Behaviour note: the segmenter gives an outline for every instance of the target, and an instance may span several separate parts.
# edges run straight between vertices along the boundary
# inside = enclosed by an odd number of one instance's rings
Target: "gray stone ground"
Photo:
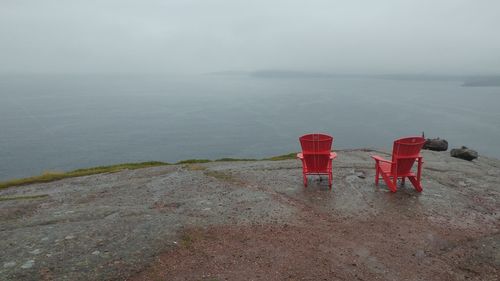
[[[144,269],[161,253],[179,246],[182,229],[201,226],[235,224],[293,223],[303,208],[310,208],[333,217],[358,220],[396,213],[410,220],[417,217],[455,232],[467,232],[476,237],[489,237],[491,252],[488,257],[492,267],[500,268],[499,230],[500,222],[500,160],[482,157],[472,163],[451,157],[447,153],[424,151],[423,193],[416,193],[409,183],[395,193],[390,193],[383,183],[378,187],[374,186],[374,164],[370,157],[373,152],[355,151],[342,151],[334,162],[334,184],[332,193],[328,189],[326,181],[314,180],[306,190],[302,185],[300,161],[216,162],[204,164],[174,165],[67,179],[50,183],[8,188],[0,191],[0,198],[15,196],[48,195],[40,198],[0,201],[0,280],[122,280]]]

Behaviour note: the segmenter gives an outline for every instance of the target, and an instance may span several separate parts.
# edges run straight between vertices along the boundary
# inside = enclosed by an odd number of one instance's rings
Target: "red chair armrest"
[[[374,160],[378,162],[379,161],[389,163],[393,164],[392,163],[392,162],[383,158],[383,157],[376,155],[372,155],[374,156],[371,156]]]

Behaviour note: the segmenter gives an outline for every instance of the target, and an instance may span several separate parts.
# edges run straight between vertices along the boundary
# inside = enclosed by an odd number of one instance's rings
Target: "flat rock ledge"
[[[203,164],[175,165],[66,179],[55,182],[8,188],[0,191],[0,204],[0,280],[378,280],[500,280],[500,161],[486,157],[470,162],[454,158],[447,153],[424,151],[423,192],[418,194],[410,184],[400,186],[397,193],[390,193],[382,180],[379,187],[374,186],[374,164],[370,156],[378,153],[363,151],[340,151],[333,165],[333,190],[329,192],[326,180],[313,179],[307,189],[302,186],[301,165],[296,160],[276,161],[215,162]]]

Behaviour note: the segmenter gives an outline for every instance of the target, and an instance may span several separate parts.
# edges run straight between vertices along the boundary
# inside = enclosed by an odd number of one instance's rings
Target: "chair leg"
[[[417,177],[413,176],[409,176],[411,177],[408,177],[410,181],[414,187],[418,192],[422,192],[423,188],[422,189],[421,183],[422,182],[418,181]]]
[[[333,178],[332,173],[331,171],[328,176],[329,176],[329,188],[331,191],[332,187],[332,176]]]
[[[420,184],[421,180],[421,175],[423,162],[421,157],[419,157],[418,160],[418,165],[417,176],[417,180]]]
[[[402,177],[401,181],[401,185],[404,186],[405,184],[405,177]]]
[[[307,176],[304,172],[303,174],[303,179],[304,187],[307,187]]]
[[[391,191],[391,192],[395,192],[397,191],[397,187],[394,182],[394,178],[392,181],[388,175],[382,172],[381,175],[388,187]]]

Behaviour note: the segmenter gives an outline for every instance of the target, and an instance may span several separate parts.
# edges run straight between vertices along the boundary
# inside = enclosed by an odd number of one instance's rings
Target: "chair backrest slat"
[[[329,154],[331,151],[333,141],[333,137],[325,134],[307,134],[299,138],[303,153],[305,154],[310,153],[320,153]]]
[[[332,149],[333,137],[325,134],[308,134],[300,137],[299,139],[302,149],[303,156],[308,170],[312,172],[324,173],[327,172],[329,161],[330,153]]]
[[[393,146],[392,159],[393,163],[397,163],[397,165],[392,167],[392,172],[399,174],[409,173],[416,159],[420,155],[420,151],[425,141],[425,139],[421,137],[405,137],[407,138],[402,138],[395,141]],[[397,166],[397,171],[395,170]]]
[[[327,173],[328,171],[328,165],[330,160],[329,155],[325,154],[304,154],[304,160],[305,160],[308,171],[312,172],[323,173]]]

